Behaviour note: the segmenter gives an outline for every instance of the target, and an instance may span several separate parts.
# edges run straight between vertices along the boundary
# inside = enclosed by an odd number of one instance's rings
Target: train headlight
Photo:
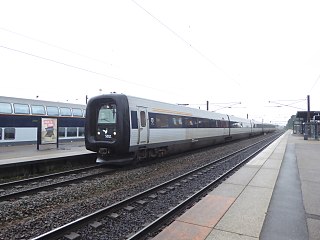
[[[97,133],[97,135],[100,135],[101,134],[99,130]]]
[[[114,130],[113,135],[116,136],[116,132]]]

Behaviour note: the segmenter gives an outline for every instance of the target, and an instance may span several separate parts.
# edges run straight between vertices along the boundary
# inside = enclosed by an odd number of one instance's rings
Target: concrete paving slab
[[[221,218],[229,208],[235,200],[235,198],[229,197],[220,196],[212,195],[208,195],[202,199],[193,207],[177,219],[177,221],[208,227],[214,227]]]
[[[259,154],[259,155],[255,157],[246,164],[249,166],[251,165],[256,166],[262,166],[268,158],[272,153],[272,150],[269,148],[266,149]]]
[[[258,172],[259,168],[255,167],[247,167],[247,165],[245,165],[234,174],[225,181],[225,183],[240,185],[244,185],[245,186],[249,184],[249,183],[257,172]]]
[[[231,232],[239,234],[258,238],[262,227],[272,193],[272,189],[256,187],[248,186],[247,187],[219,222],[216,226],[215,229]]]
[[[267,160],[270,159],[281,159],[283,158],[284,150],[278,150],[275,152],[278,147],[280,146],[280,149],[281,149],[285,148],[287,139],[287,133],[279,138],[271,144],[265,149],[257,156],[247,163],[248,166],[260,166],[264,165]]]
[[[161,232],[156,236],[152,239],[155,240],[204,240],[209,234],[211,230],[211,228],[209,228],[201,226],[191,224],[177,221],[175,221],[167,227]]]
[[[205,240],[257,240],[258,238],[247,236],[235,233],[228,232],[217,230],[214,229],[210,234]]]
[[[309,236],[309,240],[320,240],[320,218],[319,220],[315,219],[308,218],[307,221]]]
[[[320,183],[320,172],[319,170],[307,169],[301,168],[299,169],[300,177],[301,181],[311,182]],[[320,159],[319,160],[320,162]]]
[[[271,169],[275,169],[280,170],[282,162],[282,159],[284,158],[276,158],[278,159],[274,158],[276,159],[268,159],[264,164],[262,167],[262,168]]]
[[[306,213],[317,215],[319,215],[320,217],[320,183],[311,182],[307,181],[303,181],[301,185],[303,199],[303,203],[304,203]]]
[[[295,153],[295,144],[288,142],[284,158],[277,181],[268,210],[268,213],[266,218],[259,238],[263,240],[276,239],[283,240],[287,239],[306,240],[308,239],[308,234],[306,221],[302,198],[302,193],[300,187],[301,186]]]
[[[237,198],[241,193],[244,190],[245,186],[241,185],[230,184],[226,183],[223,183],[221,184],[211,192],[210,191],[209,195],[217,195],[221,196]]]
[[[273,189],[275,185],[279,171],[278,169],[267,169],[261,168],[250,182],[249,185],[250,186],[262,187],[267,188]]]

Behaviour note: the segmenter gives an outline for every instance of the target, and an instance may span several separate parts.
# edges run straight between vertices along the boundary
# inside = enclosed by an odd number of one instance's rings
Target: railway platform
[[[85,146],[84,141],[76,141],[70,142],[60,143],[57,149],[55,144],[45,145],[41,145],[39,150],[37,150],[37,145],[34,144],[26,145],[0,146],[0,165],[12,164],[22,162],[35,161],[44,159],[60,157],[93,153],[90,151],[86,150]]]
[[[57,148],[55,144],[49,145],[41,145],[39,150],[37,150],[37,145],[22,145],[4,146],[0,146],[0,177],[7,177],[23,175],[44,171],[52,168],[56,165],[61,164],[59,165],[72,164],[69,159],[73,158],[73,162],[88,161],[84,158],[88,158],[90,161],[95,159],[91,156],[94,154],[90,151],[86,150],[85,146],[84,141],[74,141],[72,142],[64,142],[59,144],[59,148]]]
[[[256,239],[269,240],[293,239],[300,240],[320,240],[320,141],[306,140],[300,135],[292,135],[291,130],[287,132],[215,189],[173,222],[157,235],[154,240],[242,240],[252,240]]]

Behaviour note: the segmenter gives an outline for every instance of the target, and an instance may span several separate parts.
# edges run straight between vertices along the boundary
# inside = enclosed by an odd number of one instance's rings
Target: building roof
[[[298,111],[296,114],[296,118],[303,119],[303,122],[307,122],[307,116],[308,112],[306,111]],[[310,120],[312,120],[314,116],[319,115],[320,115],[320,111],[310,111]]]

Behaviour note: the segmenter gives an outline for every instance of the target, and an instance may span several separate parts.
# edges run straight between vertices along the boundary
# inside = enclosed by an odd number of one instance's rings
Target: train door
[[[228,114],[227,117],[227,119],[224,119],[223,117],[224,123],[224,135],[226,136],[230,136],[231,134],[230,118]]]
[[[138,144],[144,144],[148,143],[149,139],[148,132],[149,134],[148,127],[148,121],[147,116],[148,116],[147,112],[147,108],[145,107],[138,107],[138,111],[139,125],[139,129]]]

